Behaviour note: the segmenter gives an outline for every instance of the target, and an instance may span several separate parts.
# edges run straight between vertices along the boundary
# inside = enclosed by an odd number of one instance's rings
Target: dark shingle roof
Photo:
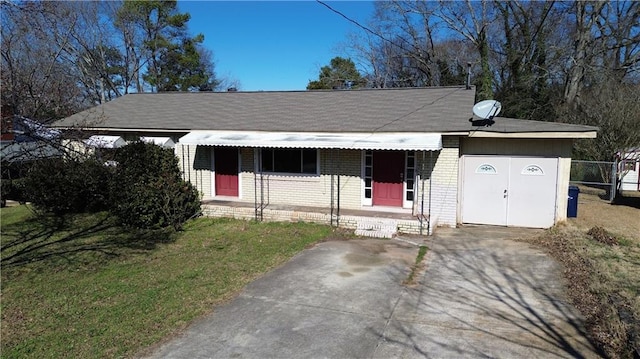
[[[562,123],[527,120],[516,119],[510,118],[496,117],[492,120],[496,122],[491,126],[485,127],[471,126],[467,129],[470,131],[477,131],[503,133],[515,133],[530,132],[534,133],[557,132],[588,132],[597,131],[598,127]]]
[[[59,127],[79,126],[97,128],[168,130],[218,130],[328,132],[466,132],[474,129],[469,121],[472,116],[475,91],[459,87],[431,87],[426,88],[377,89],[330,91],[253,92],[225,92],[130,94],[96,107],[71,116],[56,123]],[[527,121],[517,124],[517,119],[509,128],[516,131],[523,131],[527,128],[546,129],[550,130],[554,124],[543,122]],[[587,131],[584,126],[573,127],[573,131]],[[481,129],[491,131],[492,127]]]

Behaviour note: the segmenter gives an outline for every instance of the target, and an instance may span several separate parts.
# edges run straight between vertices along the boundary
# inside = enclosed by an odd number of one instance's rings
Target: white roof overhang
[[[161,147],[168,148],[174,148],[175,144],[171,138],[169,137],[162,137],[146,136],[142,136],[141,135],[140,140],[147,143],[152,143]]]
[[[471,131],[468,137],[497,138],[533,138],[556,139],[590,138],[597,138],[597,131],[571,132],[514,132],[508,133],[485,131]]]
[[[193,131],[179,139],[178,144],[195,145],[248,147],[259,148],[302,148],[335,149],[380,150],[421,150],[436,151],[442,149],[442,136],[438,133],[318,133],[296,132],[270,132],[248,131]]]
[[[118,148],[126,145],[126,141],[122,137],[118,136],[108,135],[94,135],[83,141],[87,146],[98,148]]]

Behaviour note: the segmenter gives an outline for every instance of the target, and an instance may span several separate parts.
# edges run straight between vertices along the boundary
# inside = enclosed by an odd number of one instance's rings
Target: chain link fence
[[[616,191],[616,180],[617,176],[616,171],[617,165],[615,162],[595,161],[572,160],[570,176],[570,184],[578,186],[582,192],[598,195],[600,198],[609,200],[611,203],[614,200]]]

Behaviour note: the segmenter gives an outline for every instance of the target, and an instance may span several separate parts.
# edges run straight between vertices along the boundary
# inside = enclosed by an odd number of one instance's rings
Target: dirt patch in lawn
[[[640,210],[634,206],[612,205],[595,195],[581,193],[578,211],[578,218],[569,219],[566,224],[559,225],[536,237],[522,239],[543,249],[563,266],[569,295],[573,303],[585,317],[586,327],[594,344],[600,349],[605,356],[612,358],[640,358]]]
[[[636,237],[640,236],[640,194],[630,193],[616,200],[615,204],[610,204],[608,200],[602,199],[603,195],[593,193],[588,189],[582,189],[579,195],[578,212],[578,218],[569,218],[568,223],[581,230],[586,231],[595,226],[602,227],[618,235],[626,237]]]

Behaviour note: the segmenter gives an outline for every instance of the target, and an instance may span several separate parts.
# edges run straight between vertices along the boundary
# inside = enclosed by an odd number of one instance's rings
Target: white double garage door
[[[554,225],[556,216],[558,169],[558,158],[496,156],[485,156],[463,155],[463,161],[461,211],[461,218],[463,223],[471,223],[510,226],[541,228],[546,228]]]

